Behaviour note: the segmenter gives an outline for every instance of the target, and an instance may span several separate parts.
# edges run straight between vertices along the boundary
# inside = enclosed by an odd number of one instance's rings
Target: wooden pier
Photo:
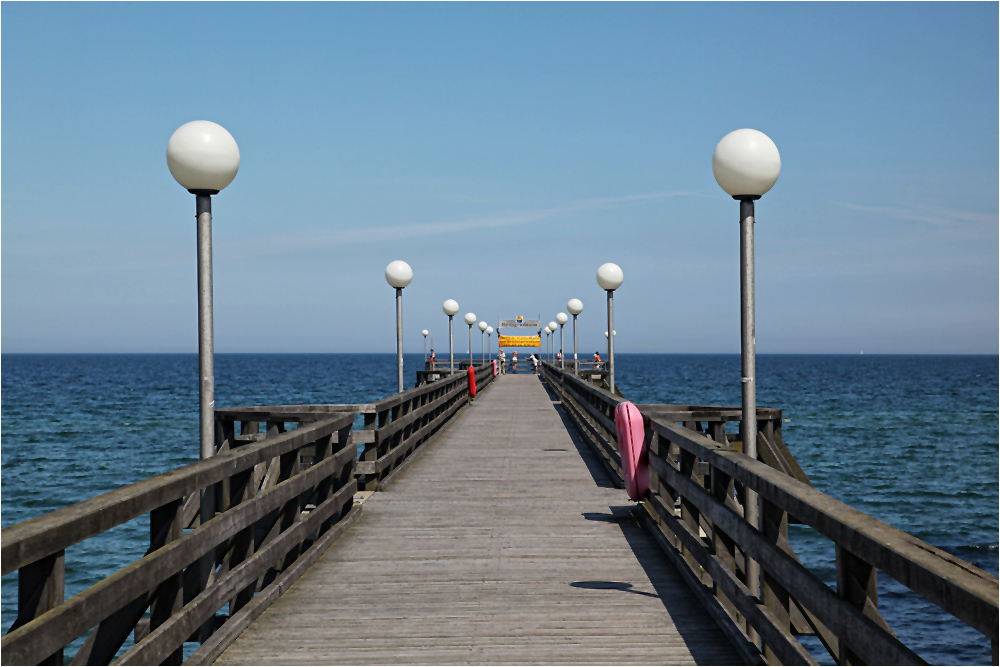
[[[642,503],[629,502],[624,492],[613,415],[622,397],[605,391],[598,370],[577,375],[545,363],[537,375],[498,376],[487,363],[474,369],[479,395],[473,400],[465,373],[448,374],[372,404],[252,406],[216,410],[216,456],[2,530],[2,573],[18,571],[18,617],[0,643],[2,664],[200,664],[581,663],[708,664],[816,664],[795,637],[814,634],[839,664],[921,664],[921,658],[896,638],[880,613],[875,579],[880,570],[982,633],[997,664],[998,579],[815,490],[781,439],[781,410],[758,408],[758,461],[742,455],[738,407],[643,404],[651,488]],[[68,600],[64,599],[65,549],[143,515],[149,516],[150,546],[133,564]],[[807,524],[836,545],[837,588],[828,587],[799,563],[786,535],[789,522]],[[743,521],[742,501],[750,488],[760,497],[761,527]],[[750,558],[760,564],[760,596],[750,593],[746,575]],[[86,637],[72,658],[63,653]]]
[[[664,561],[652,536],[641,528],[624,492],[615,486],[593,454],[568,431],[545,389],[534,375],[507,376],[450,425],[436,444],[387,489],[366,499],[361,518],[284,596],[251,625],[219,659],[220,664],[442,664],[465,663],[732,664],[740,660],[672,567]]]

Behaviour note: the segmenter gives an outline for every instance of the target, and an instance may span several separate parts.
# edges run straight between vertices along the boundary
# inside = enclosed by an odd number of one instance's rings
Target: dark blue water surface
[[[757,362],[758,405],[784,409],[784,440],[818,489],[996,575],[998,568],[998,356],[760,355]],[[198,459],[197,355],[2,355],[2,523],[5,527]],[[367,402],[395,393],[395,355],[221,354],[216,356],[216,402],[217,406]],[[636,403],[740,404],[739,355],[658,355],[616,354],[616,382],[625,396]],[[897,635],[931,664],[990,664],[989,642],[981,635],[880,574],[880,608]],[[141,557],[148,543],[148,520],[142,517],[67,551],[67,598]],[[836,580],[833,546],[808,528],[792,525],[789,538],[804,564],[830,585]],[[16,616],[16,574],[2,579],[2,624],[5,631]],[[406,356],[407,382],[411,385],[422,354]],[[816,657],[830,663],[817,641],[802,638]]]

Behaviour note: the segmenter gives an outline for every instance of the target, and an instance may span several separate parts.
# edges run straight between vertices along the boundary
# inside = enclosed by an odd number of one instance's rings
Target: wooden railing
[[[650,489],[639,514],[688,583],[749,663],[815,664],[815,660],[794,636],[815,634],[838,664],[923,664],[922,659],[896,637],[878,612],[877,571],[884,573],[983,634],[992,644],[993,664],[997,664],[998,578],[814,489],[780,439],[781,411],[758,409],[758,461],[743,454],[739,435],[725,432],[725,422],[740,420],[740,409],[708,406],[638,405],[647,422]],[[544,364],[543,375],[581,431],[620,480],[621,472],[613,414],[621,398],[550,364]],[[835,544],[837,591],[831,589],[801,564],[788,542],[787,528],[790,521],[808,525]],[[754,528],[743,519],[743,500],[746,489],[756,490],[760,505],[760,528]],[[760,565],[759,596],[751,594],[746,577],[747,561],[752,559]]]
[[[126,664],[181,663],[183,642],[202,641],[192,662],[210,661],[229,637],[237,635],[353,521],[357,512],[353,508],[355,453],[351,440],[352,415],[333,413],[295,430],[245,444],[233,440],[217,455],[2,530],[2,573],[18,570],[18,617],[1,643],[3,664],[63,664],[63,648],[92,629],[70,664],[110,664],[131,634],[137,642],[119,660]],[[148,513],[150,542],[146,556],[68,600],[63,599],[66,548]],[[207,494],[219,513],[205,522],[199,518],[202,494]]]
[[[2,530],[2,574],[18,571],[18,617],[0,643],[0,661],[4,664],[64,664],[64,649],[89,632],[70,664],[110,664],[132,636],[134,644],[116,660],[122,664],[181,664],[184,642],[201,643],[186,662],[199,665],[211,662],[353,523],[361,509],[353,500],[358,486],[373,492],[388,482],[410,456],[469,402],[468,377],[456,375],[370,404],[257,406],[216,410],[216,455]],[[150,546],[142,558],[68,600],[64,598],[66,549],[148,513]],[[491,364],[476,368],[478,390],[486,389],[493,379]],[[201,521],[201,507],[214,508],[210,520]],[[355,415],[363,415],[364,430],[354,431]],[[358,462],[357,444],[364,446]]]

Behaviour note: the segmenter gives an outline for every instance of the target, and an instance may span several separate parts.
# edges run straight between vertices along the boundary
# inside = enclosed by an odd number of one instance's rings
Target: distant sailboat
[[[863,350],[861,350],[860,353],[862,355],[864,354]]]

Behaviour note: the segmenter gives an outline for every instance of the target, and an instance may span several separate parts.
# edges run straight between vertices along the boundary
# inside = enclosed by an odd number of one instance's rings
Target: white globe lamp
[[[398,392],[402,393],[404,388],[403,351],[402,295],[403,289],[411,282],[413,275],[412,269],[405,261],[396,260],[389,263],[385,270],[385,279],[390,286],[395,288],[396,298],[396,331],[397,353],[397,376]]]
[[[779,177],[781,164],[779,152],[773,141],[765,134],[753,129],[739,129],[724,136],[717,145],[712,160],[713,173],[719,186],[729,195],[740,202],[741,348],[741,385],[742,391],[741,438],[744,442],[744,455],[757,459],[756,380],[755,361],[754,256],[754,202],[771,189]],[[755,491],[747,489],[744,504],[746,521],[755,528],[759,525],[759,508]],[[759,564],[748,560],[747,581],[752,595],[759,594]]]
[[[608,330],[613,331],[613,294],[621,285],[623,281],[623,273],[620,267],[613,263],[606,263],[599,267],[597,273],[597,281],[600,287],[607,292],[607,310]],[[609,336],[607,345],[608,357],[607,367],[608,371],[608,388],[611,393],[615,394],[614,375],[614,336]]]
[[[623,273],[621,269],[617,264],[611,263],[607,263],[600,266],[597,272],[597,281],[601,288],[605,290],[612,291],[618,289],[621,285],[623,281]]]
[[[390,263],[385,270],[385,278],[388,284],[394,288],[401,289],[409,285],[413,276],[413,272],[410,266],[404,261],[397,260]]]
[[[166,157],[169,171],[180,185],[195,194],[216,194],[233,181],[239,169],[240,155],[236,141],[226,129],[212,121],[198,120],[184,124],[174,132],[168,142]]]
[[[573,318],[573,332],[574,354],[574,373],[578,374],[579,370],[578,353],[577,320],[577,316],[583,311],[583,305],[580,300],[575,298],[569,300],[567,303],[567,309]]]
[[[211,196],[218,193],[232,182],[239,169],[240,155],[237,143],[225,128],[211,121],[200,120],[187,123],[178,128],[169,139],[166,151],[167,166],[171,174],[180,185],[196,196],[198,292],[200,459],[210,458],[215,452],[214,377],[214,329],[212,263],[212,221]],[[201,516],[207,519],[214,515],[214,496],[203,494]]]
[[[475,324],[477,318],[475,314],[469,311],[464,317],[464,319],[467,324],[469,328],[469,363],[471,367],[473,363],[472,342],[472,328]]]
[[[713,155],[712,166],[714,175],[720,187],[731,196],[737,199],[746,197],[759,198],[773,187],[780,173],[781,162],[777,147],[767,135],[752,129],[740,129],[726,135],[718,144]]]
[[[453,318],[459,311],[459,305],[454,299],[448,299],[443,304],[443,312],[448,316],[449,336],[449,373],[454,373],[454,350],[453,327]]]

